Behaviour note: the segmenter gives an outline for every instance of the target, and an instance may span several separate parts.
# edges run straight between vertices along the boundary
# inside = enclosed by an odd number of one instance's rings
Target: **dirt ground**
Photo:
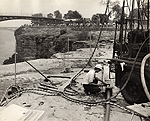
[[[89,106],[73,102],[66,99],[60,95],[58,96],[46,96],[30,93],[23,93],[21,96],[15,99],[8,103],[6,107],[12,105],[10,104],[15,104],[22,107],[33,110],[41,110],[45,112],[39,120],[40,121],[103,121],[105,114],[105,105],[103,104],[95,106]],[[69,52],[66,54],[59,53],[54,56],[50,59],[41,59],[29,61],[32,65],[42,72],[46,76],[50,76],[54,75],[63,76],[67,76],[72,77],[79,72],[86,63],[91,54],[91,49],[80,49],[75,52]],[[14,74],[15,66],[14,64],[6,65],[0,65],[0,98],[4,93],[5,89],[9,86],[16,83],[21,87],[29,88],[33,88],[37,87],[39,82],[43,82],[44,78],[37,72],[25,62],[21,63],[18,63],[16,67],[17,71],[16,80]],[[80,100],[93,101],[101,100],[102,96],[101,94],[95,95],[85,95],[83,88],[79,83],[83,80],[86,73],[83,71],[76,81],[78,82],[77,88],[80,94],[72,97]],[[110,121],[127,121],[131,119],[131,114],[113,105],[111,105],[110,117]],[[93,66],[97,63],[101,62],[108,58],[111,58],[112,52],[112,44],[111,47],[99,48],[94,55],[92,65]],[[120,93],[115,99],[115,103],[123,107],[125,107],[128,105],[122,97]],[[61,78],[49,78],[54,83],[61,82],[61,85],[71,79]],[[111,83],[113,87],[113,95],[115,95],[118,90],[114,85],[114,81],[112,78]],[[71,67],[71,73],[63,73],[65,67]],[[141,119],[137,116],[134,116],[133,121],[138,121]],[[83,59],[66,59],[68,58],[85,58]],[[93,68],[88,66],[87,70],[88,69]],[[66,58],[64,59],[56,59],[58,58]],[[94,58],[99,58],[95,60]]]

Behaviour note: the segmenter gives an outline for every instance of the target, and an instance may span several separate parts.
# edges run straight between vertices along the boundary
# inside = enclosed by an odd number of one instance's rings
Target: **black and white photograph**
[[[149,14],[150,10],[150,0],[0,0],[0,121],[150,121],[150,34],[150,18]]]

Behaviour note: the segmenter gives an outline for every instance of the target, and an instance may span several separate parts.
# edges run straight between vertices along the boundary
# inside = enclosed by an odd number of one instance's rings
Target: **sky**
[[[67,13],[69,9],[70,10],[74,10],[73,11],[77,10],[83,17],[84,18],[91,18],[93,14],[100,13],[104,13],[106,8],[106,5],[99,4],[102,0],[1,0],[0,1],[0,16],[1,14],[10,15],[29,15],[37,13],[42,13],[46,18],[46,16],[48,13],[52,13],[57,10],[59,10],[63,15]],[[122,0],[118,0],[121,2],[122,2]],[[110,1],[114,1],[116,0],[112,0]],[[6,23],[8,22],[4,22],[2,23]],[[107,0],[103,0],[104,1],[106,1]],[[0,25],[1,27],[1,22]],[[12,20],[11,22],[13,22]]]
[[[68,10],[76,10],[84,16],[82,17],[88,18],[86,17],[90,17],[95,13],[104,13],[106,6],[104,5],[100,5],[101,0],[0,0],[0,13],[11,14],[9,13],[16,14],[25,14],[30,15],[36,13],[41,13],[45,14],[52,13],[56,10],[58,10],[63,14],[67,13]]]

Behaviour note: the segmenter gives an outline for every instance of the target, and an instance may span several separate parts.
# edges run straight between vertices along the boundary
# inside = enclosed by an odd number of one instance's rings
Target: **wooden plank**
[[[27,115],[25,115],[18,120],[19,121],[38,121],[38,120],[42,115],[44,112],[44,111],[35,110],[31,110],[27,112]]]
[[[145,117],[149,118],[150,116],[150,107],[142,107],[142,104],[133,104],[135,105],[126,106],[127,108],[133,111],[134,111],[139,114],[144,116]]]
[[[30,110],[19,106],[14,104],[11,105],[7,107],[3,110],[0,112],[0,121],[36,121],[43,115],[44,111],[38,110]]]
[[[28,112],[28,109],[23,108],[19,106],[13,104],[7,107],[2,111],[0,113],[0,121],[17,121],[24,115]]]

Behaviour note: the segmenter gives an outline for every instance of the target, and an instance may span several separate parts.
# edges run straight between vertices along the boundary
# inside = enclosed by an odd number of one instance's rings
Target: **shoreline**
[[[16,42],[14,34],[14,30],[12,31],[13,30],[1,29],[0,27],[0,54],[1,56],[0,61],[0,65],[2,65],[4,61],[5,60],[12,56],[13,52],[14,54],[15,46],[15,40]]]

